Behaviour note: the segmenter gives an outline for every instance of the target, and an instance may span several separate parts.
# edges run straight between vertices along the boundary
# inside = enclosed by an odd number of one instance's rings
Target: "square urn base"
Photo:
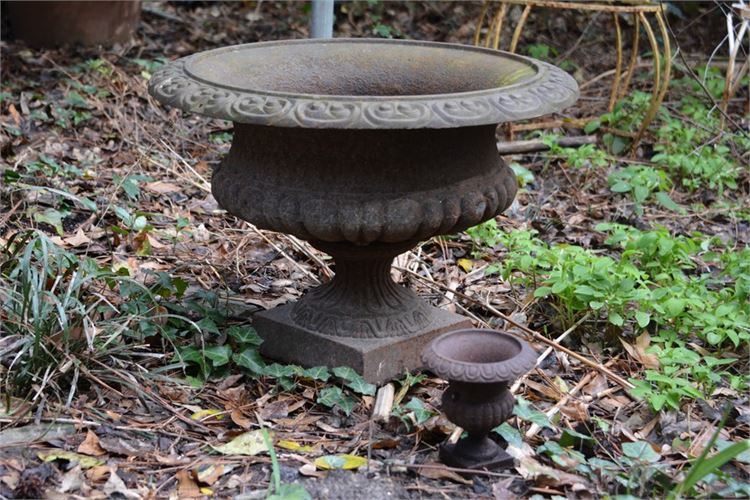
[[[339,366],[348,366],[359,372],[369,383],[378,384],[400,377],[407,371],[412,372],[422,367],[421,354],[424,347],[433,339],[443,333],[454,330],[473,327],[470,320],[454,313],[434,308],[431,324],[423,330],[408,336],[377,339],[360,339],[356,338],[324,335],[306,329],[295,324],[289,315],[294,304],[289,304],[255,314],[254,326],[264,341],[260,348],[261,354],[268,358],[305,367],[324,366],[331,368]]]

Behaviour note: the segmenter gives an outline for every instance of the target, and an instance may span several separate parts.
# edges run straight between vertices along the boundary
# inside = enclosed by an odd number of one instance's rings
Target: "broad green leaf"
[[[346,385],[357,393],[367,395],[374,395],[377,389],[375,385],[366,382],[363,377],[351,368],[346,366],[341,366],[333,369],[334,375],[347,381]]]
[[[563,447],[574,447],[578,445],[580,441],[594,441],[593,437],[575,431],[571,429],[564,429],[562,435],[559,440],[559,445]]]
[[[549,421],[548,417],[543,413],[534,409],[529,401],[521,397],[518,397],[516,406],[514,407],[513,414],[525,421],[537,424],[538,426],[553,429],[555,428]]]
[[[34,220],[39,223],[45,223],[54,227],[59,236],[64,236],[64,231],[62,221],[69,214],[66,212],[60,211],[50,208],[42,212],[35,212],[33,215]]]
[[[434,415],[434,412],[427,408],[422,401],[418,398],[413,398],[403,407],[412,411],[414,414],[418,425],[425,422]]]
[[[320,391],[317,400],[318,403],[330,408],[339,407],[347,416],[350,415],[354,407],[355,402],[352,398],[345,394],[343,392],[340,387],[326,387]]]
[[[282,483],[274,493],[266,497],[266,500],[312,500],[312,498],[303,485],[295,483]]]
[[[584,132],[587,134],[591,134],[600,128],[602,122],[598,119],[594,119],[588,122],[587,122],[585,126],[584,127]]]
[[[679,213],[683,213],[685,212],[684,208],[679,205],[671,199],[667,192],[659,191],[654,194],[656,200],[663,206],[668,209]]]
[[[326,366],[318,366],[310,368],[304,370],[301,375],[306,378],[317,380],[324,382],[328,381],[330,377],[330,374]]]
[[[203,331],[216,334],[221,334],[216,324],[211,318],[205,317],[195,324]]]
[[[237,365],[249,370],[256,375],[263,375],[266,366],[264,361],[256,349],[248,348],[237,354],[234,354],[232,358]]]
[[[630,192],[631,188],[630,184],[620,181],[621,182],[617,182],[610,187],[610,190],[614,192],[619,193]]]
[[[221,346],[211,346],[204,349],[204,353],[205,357],[209,359],[214,367],[219,367],[228,364],[231,358],[232,352],[230,346],[226,345]]]
[[[623,443],[622,448],[624,455],[632,459],[646,462],[655,463],[661,459],[661,455],[654,450],[650,443],[643,441],[636,441],[638,442]]]
[[[545,297],[553,293],[553,289],[550,287],[546,286],[542,286],[535,289],[534,293],[534,297],[536,298],[540,298]]]
[[[244,347],[245,346],[250,346],[257,347],[261,345],[263,341],[254,328],[250,326],[239,326],[235,325],[227,329],[226,333]]]
[[[624,324],[624,318],[618,313],[614,311],[610,311],[608,316],[608,320],[613,324],[617,326],[623,326]]]
[[[298,366],[292,365],[282,365],[277,363],[273,363],[265,367],[263,374],[266,376],[275,378],[292,377],[297,374],[300,370]]]
[[[227,455],[241,455],[252,456],[268,452],[269,448],[266,443],[263,436],[263,429],[256,430],[244,433],[236,437],[228,443],[218,446],[211,446],[215,451]]]
[[[522,448],[524,443],[523,438],[519,430],[513,427],[505,421],[504,423],[497,427],[492,430],[500,435],[504,439],[508,445],[514,446],[518,448]]]
[[[65,450],[56,449],[54,450],[38,452],[37,456],[45,462],[49,462],[57,460],[66,460],[78,463],[82,469],[86,469],[105,464],[103,460],[89,456]]]
[[[639,311],[635,312],[635,317],[639,327],[644,328],[649,324],[650,320],[650,314],[645,312]]]
[[[347,470],[356,469],[367,465],[367,458],[354,455],[344,454],[338,455],[329,455],[317,458],[314,462],[316,467],[323,470],[342,469]]]

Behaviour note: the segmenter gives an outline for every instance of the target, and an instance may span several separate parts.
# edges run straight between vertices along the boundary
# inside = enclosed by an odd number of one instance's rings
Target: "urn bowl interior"
[[[532,60],[503,52],[445,44],[369,39],[328,40],[273,42],[235,46],[204,52],[190,62],[186,70],[192,77],[211,85],[249,92],[323,96],[408,96],[450,94],[503,88],[524,83],[535,77],[539,69]]]
[[[447,360],[460,363],[485,364],[504,362],[517,356],[523,350],[520,342],[510,335],[488,330],[463,330],[446,335],[436,340],[434,347],[435,353]]]
[[[477,329],[467,329],[446,333],[434,340],[423,352],[422,358],[427,367],[437,375],[449,380],[472,383],[491,383],[515,380],[534,366],[536,355],[532,348],[525,342],[507,333],[493,330]]]

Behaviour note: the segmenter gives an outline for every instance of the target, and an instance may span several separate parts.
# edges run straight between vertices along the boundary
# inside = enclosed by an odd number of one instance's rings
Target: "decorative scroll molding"
[[[493,383],[514,381],[526,373],[533,367],[536,360],[536,355],[526,342],[519,342],[519,353],[508,360],[491,363],[472,363],[459,361],[445,357],[435,350],[435,346],[439,344],[440,338],[438,338],[427,347],[423,353],[422,358],[426,366],[434,373],[447,380],[471,383]],[[496,335],[502,335],[515,340],[511,335],[499,332]],[[454,332],[445,335],[445,336],[458,333]]]
[[[500,123],[532,118],[558,111],[574,103],[578,97],[578,85],[570,75],[555,66],[515,55],[511,57],[528,60],[538,71],[533,77],[517,84],[479,91],[421,96],[320,96],[244,90],[208,83],[191,74],[189,70],[190,64],[199,57],[210,57],[210,52],[181,58],[157,70],[149,81],[149,92],[162,103],[191,112],[234,122],[284,127],[378,129],[449,128]],[[455,45],[458,50],[489,50]]]

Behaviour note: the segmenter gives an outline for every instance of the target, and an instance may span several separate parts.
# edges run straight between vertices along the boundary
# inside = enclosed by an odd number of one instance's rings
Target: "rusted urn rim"
[[[339,38],[277,41],[231,46],[199,53],[173,61],[156,71],[149,82],[149,91],[159,102],[191,112],[235,122],[284,127],[376,129],[449,128],[494,124],[532,118],[562,110],[576,101],[579,95],[577,82],[564,71],[552,65],[530,58],[491,49],[449,43],[380,39],[353,39]],[[275,91],[273,81],[284,82],[281,71],[276,79],[273,62],[282,62],[300,49],[319,50],[322,58],[326,49],[335,48],[341,53],[342,46],[378,51],[377,57],[387,58],[394,49],[400,54],[396,60],[407,84],[414,74],[427,81],[440,78],[452,63],[454,83],[456,68],[463,60],[473,58],[473,72],[481,75],[481,81],[472,81],[467,75],[466,88],[482,87],[474,90],[445,93],[379,93],[375,95],[340,95],[336,94]],[[411,66],[423,50],[444,50],[443,64]],[[494,74],[498,75],[494,85],[488,85],[484,80]],[[295,78],[304,83],[304,67]],[[252,80],[266,82],[262,85],[254,85]],[[361,81],[371,77],[363,74]],[[504,68],[516,68],[505,72]]]
[[[437,338],[426,347],[422,355],[423,362],[431,371],[440,377],[448,380],[471,383],[493,383],[514,381],[533,368],[537,356],[528,343],[508,333],[486,329],[466,329],[446,333]]]

